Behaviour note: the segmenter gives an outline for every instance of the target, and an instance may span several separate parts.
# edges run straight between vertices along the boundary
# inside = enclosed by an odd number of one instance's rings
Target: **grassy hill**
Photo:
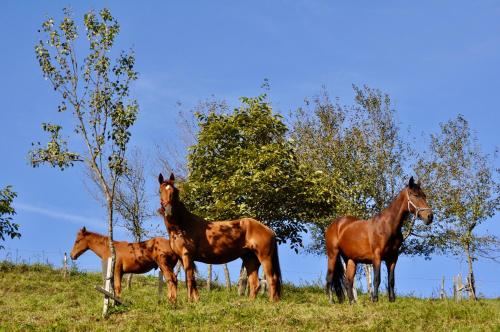
[[[330,305],[322,289],[318,287],[301,287],[285,286],[283,300],[277,304],[269,303],[263,295],[254,301],[238,296],[235,290],[231,292],[219,288],[208,292],[201,289],[201,301],[197,303],[187,303],[185,288],[181,284],[177,304],[171,304],[164,300],[158,302],[156,277],[138,276],[134,279],[132,289],[123,291],[123,299],[131,303],[125,307],[115,307],[109,319],[101,319],[102,296],[92,288],[102,281],[99,273],[75,273],[67,280],[63,279],[60,271],[44,265],[14,265],[4,262],[0,266],[0,331],[33,330],[111,330],[115,331],[158,330],[199,330],[232,331],[264,330],[275,331],[343,330],[436,331],[485,331],[500,330],[500,299],[482,300],[476,303],[466,301],[459,303],[438,300],[401,297],[394,303],[390,303],[383,297],[378,304],[371,304],[366,297],[362,297],[357,305]]]

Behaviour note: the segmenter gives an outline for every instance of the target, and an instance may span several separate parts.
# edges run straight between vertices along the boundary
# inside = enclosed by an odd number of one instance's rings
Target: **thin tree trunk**
[[[212,274],[212,264],[208,264],[207,273],[206,287],[209,292],[211,290]]]
[[[231,283],[229,270],[226,263],[225,265],[224,263],[223,267],[225,278],[226,285],[226,289],[229,291],[231,290]]]
[[[109,194],[106,194],[108,215],[108,233],[109,243],[108,243],[111,254],[111,263],[110,261],[111,269],[111,276],[109,282],[110,287],[106,290],[115,295],[114,290],[114,269],[115,265],[116,255],[115,249],[113,243],[113,207],[112,200]],[[110,305],[114,305],[114,301],[105,296],[104,300],[103,309],[103,317],[107,317],[109,310]]]
[[[468,285],[471,296],[472,294],[472,299],[476,301],[477,299],[475,286],[475,282],[473,270],[473,261],[472,256],[470,251],[470,247],[471,246],[467,245],[466,249],[468,264]]]

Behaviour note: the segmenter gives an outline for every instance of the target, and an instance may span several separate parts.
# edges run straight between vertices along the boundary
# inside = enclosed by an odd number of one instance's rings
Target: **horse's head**
[[[178,189],[174,186],[175,177],[173,173],[171,173],[169,180],[164,180],[163,176],[160,172],[158,179],[160,188],[159,187],[160,201],[161,206],[159,212],[165,217],[171,217],[173,213],[173,206],[177,203],[178,199]]]
[[[83,253],[87,250],[89,249],[88,241],[87,237],[88,233],[85,227],[81,228],[78,233],[72,250],[70,254],[71,259],[75,260]]]
[[[428,204],[426,200],[426,196],[421,188],[420,183],[415,183],[412,176],[409,181],[408,185],[406,189],[407,193],[408,207],[409,212],[414,213],[416,217],[422,219],[427,226],[433,221],[433,215],[432,210]]]

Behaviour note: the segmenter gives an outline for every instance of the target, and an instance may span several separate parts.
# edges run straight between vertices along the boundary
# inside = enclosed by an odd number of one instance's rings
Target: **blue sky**
[[[263,1],[241,2],[230,1],[154,2],[104,1],[72,2],[3,1],[0,8],[2,51],[0,55],[0,93],[2,104],[0,115],[0,152],[2,156],[0,186],[11,184],[18,193],[16,222],[21,224],[22,238],[6,242],[7,251],[0,251],[0,258],[16,252],[25,259],[35,260],[42,256],[57,264],[63,252],[70,250],[77,230],[81,225],[104,233],[105,212],[87,191],[81,166],[61,172],[48,166],[34,169],[27,164],[27,155],[31,142],[44,139],[39,123],[49,121],[69,122],[55,111],[59,98],[42,77],[34,53],[40,24],[48,16],[61,17],[63,6],[71,5],[77,20],[88,10],[108,7],[122,25],[116,49],[135,48],[140,77],[132,91],[139,102],[141,110],[134,132],[132,144],[149,153],[152,165],[156,144],[178,144],[177,102],[186,110],[212,95],[236,105],[238,96],[252,96],[261,92],[260,86],[265,77],[270,80],[272,105],[283,114],[302,105],[304,98],[316,95],[324,84],[332,96],[339,96],[344,103],[352,103],[352,84],[365,84],[391,94],[402,127],[416,137],[417,148],[423,148],[426,136],[438,129],[440,123],[462,113],[470,122],[484,150],[490,153],[499,144],[498,125],[500,118],[498,91],[500,84],[500,3],[494,1],[344,2],[318,1]],[[429,296],[437,293],[441,277],[466,272],[466,261],[436,256],[431,261],[402,257],[396,271],[396,288],[399,293]],[[296,255],[283,246],[280,250],[284,279],[298,283],[323,280],[326,263],[325,256]],[[479,293],[489,296],[500,296],[500,265],[480,260],[476,266]],[[79,259],[78,263],[82,268],[98,270],[100,264],[90,252]],[[153,202],[156,203],[156,169],[151,166],[148,183]],[[499,215],[480,228],[500,236]],[[116,238],[126,240],[127,234],[119,229]],[[230,265],[234,276],[239,266],[237,261]]]

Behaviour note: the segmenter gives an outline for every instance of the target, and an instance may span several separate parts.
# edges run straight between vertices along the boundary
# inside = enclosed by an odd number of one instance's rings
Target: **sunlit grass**
[[[177,303],[172,304],[165,300],[165,296],[160,300],[157,294],[157,279],[150,276],[134,276],[132,289],[123,291],[123,299],[130,304],[124,307],[115,307],[108,319],[101,319],[102,296],[92,288],[102,280],[99,273],[75,273],[64,281],[61,272],[42,265],[30,266],[16,266],[0,262],[0,330],[102,330],[124,331],[135,330],[191,330],[244,331],[253,330],[286,331],[333,330],[448,331],[455,330],[476,331],[480,330],[489,331],[500,329],[500,300],[482,300],[476,303],[467,301],[459,302],[401,297],[394,303],[389,303],[383,296],[378,304],[372,304],[366,296],[361,296],[358,304],[351,306],[347,304],[330,305],[322,289],[314,286],[300,287],[285,285],[282,302],[271,304],[263,294],[253,302],[245,297],[239,297],[234,289],[230,292],[218,287],[210,292],[201,289],[201,301],[197,303],[188,303],[185,288],[181,284]]]

